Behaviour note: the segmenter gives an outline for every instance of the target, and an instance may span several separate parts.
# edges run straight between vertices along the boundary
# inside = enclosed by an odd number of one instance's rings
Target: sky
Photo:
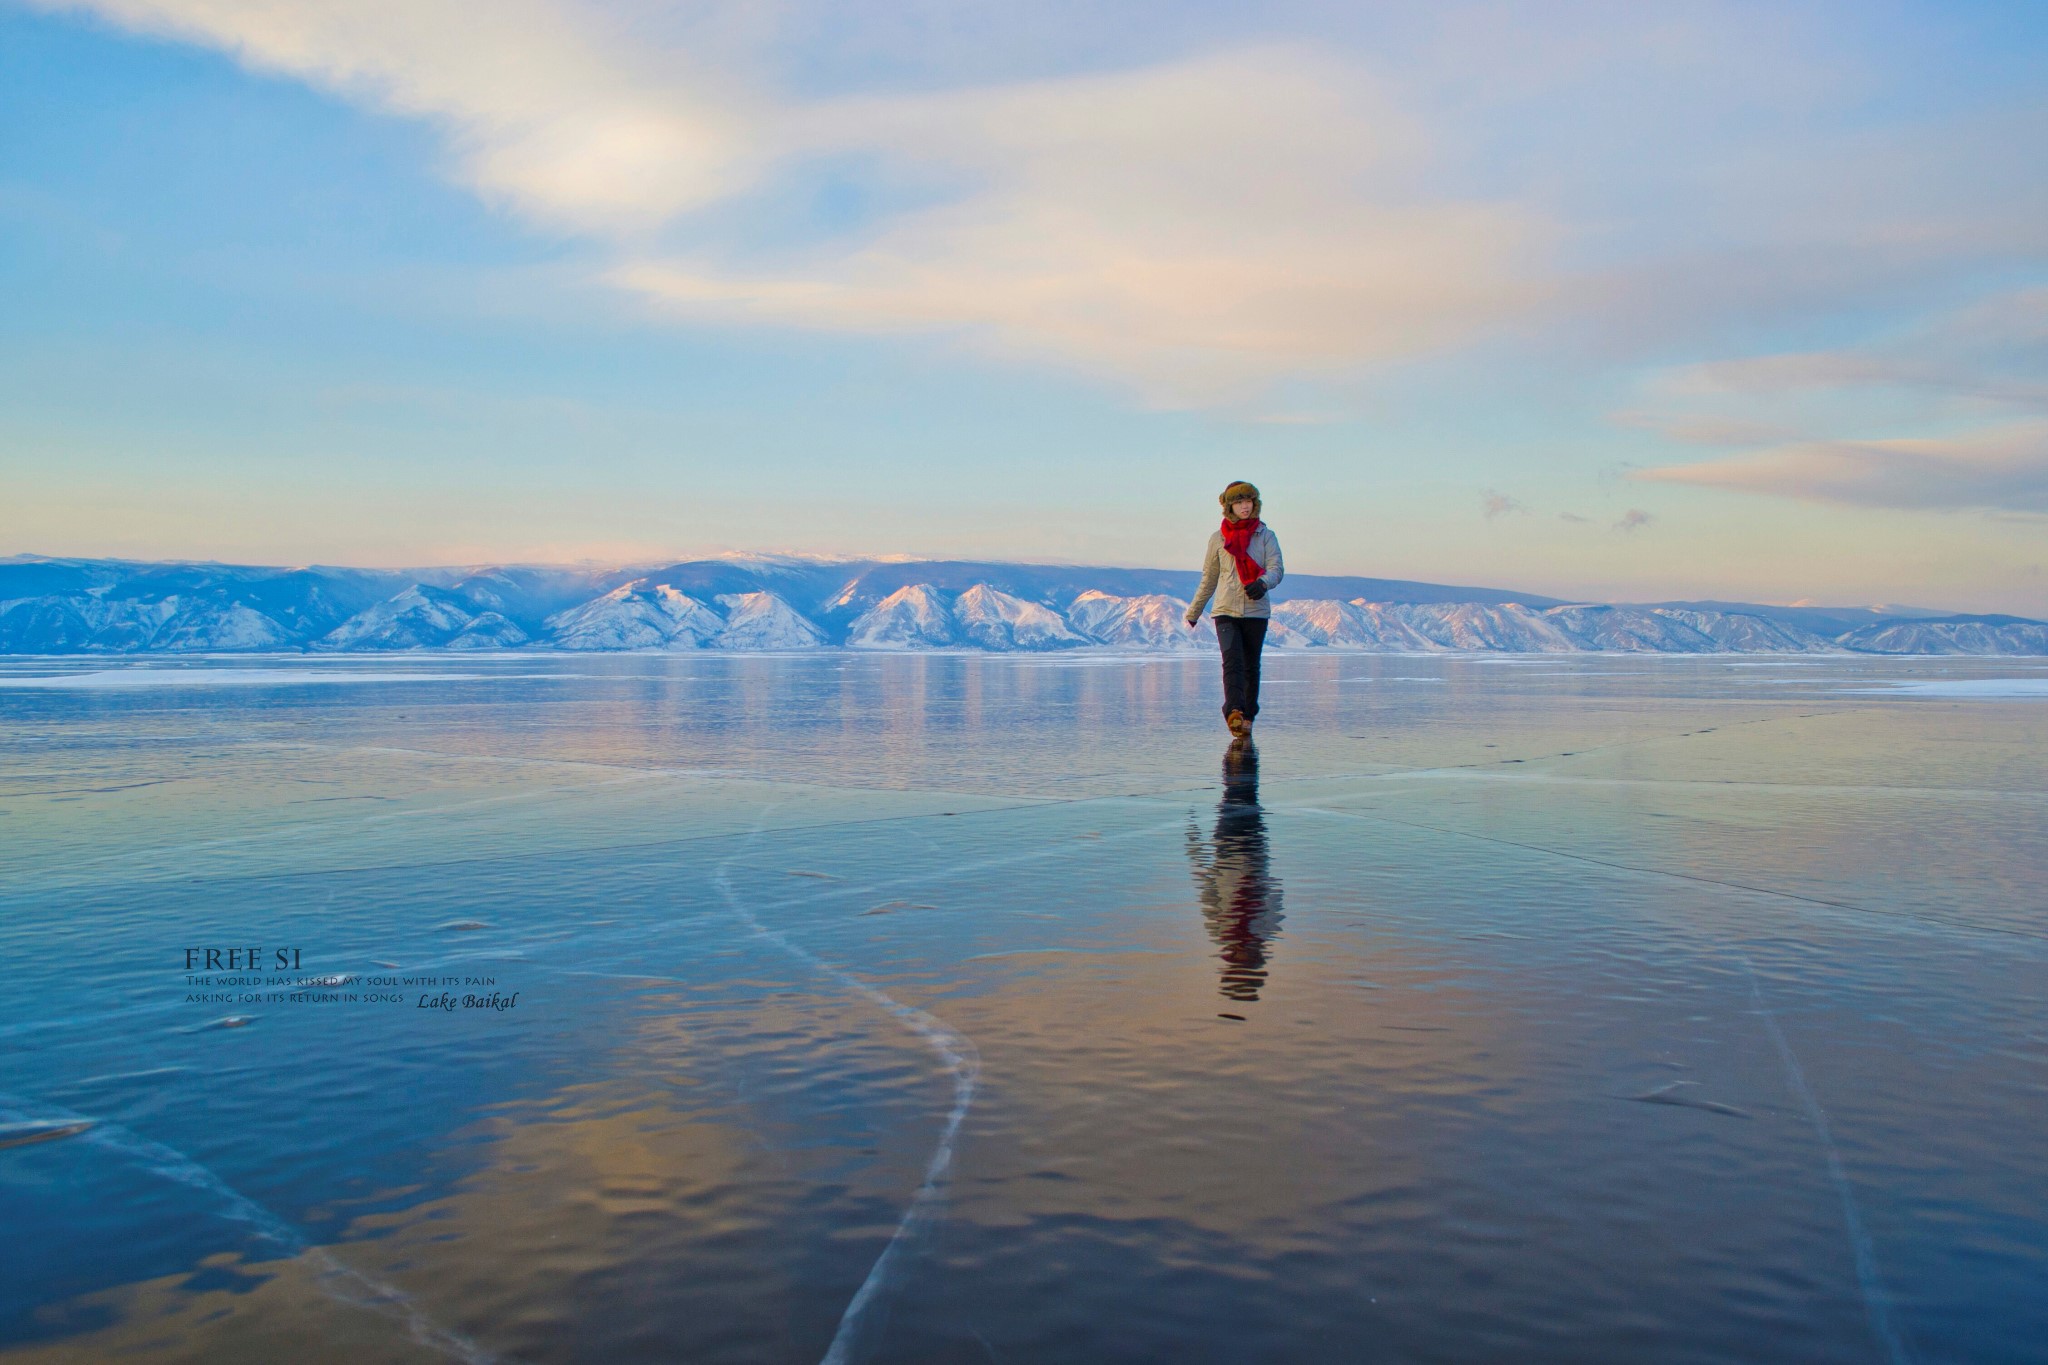
[[[877,554],[1195,567],[1227,481],[1257,482],[1292,569],[1513,588],[1560,597],[1898,604],[2048,616],[2048,8],[2036,3],[1240,3],[726,0],[0,0],[0,553],[373,565],[664,560],[731,551]]]

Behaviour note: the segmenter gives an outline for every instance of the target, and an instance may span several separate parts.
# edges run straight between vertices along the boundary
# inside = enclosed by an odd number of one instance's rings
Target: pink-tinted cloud
[[[1931,510],[1973,509],[2027,515],[2048,511],[2048,363],[2048,290],[2033,288],[2001,292],[1859,345],[1821,351],[1770,354],[1698,363],[1667,373],[1652,385],[1653,404],[1614,416],[1622,424],[1651,429],[1674,441],[1747,449],[1715,459],[1633,471],[1629,478],[1730,489],[1844,505]]]
[[[1482,506],[1485,517],[1490,520],[1512,513],[1528,514],[1531,509],[1521,500],[1489,488],[1482,493]]]
[[[2048,407],[2048,289],[2030,288],[1999,293],[1926,320],[1895,335],[1880,337],[1866,344],[1824,351],[1782,353],[1701,362],[1670,373],[1661,387],[1672,398],[1779,400],[1854,390],[1893,390],[2023,407]]]
[[[1980,509],[2048,514],[2048,421],[2035,421],[1941,439],[1828,440],[1796,443],[1711,461],[1632,471],[1632,479],[1777,495],[1811,501],[1888,508],[1944,510]]]

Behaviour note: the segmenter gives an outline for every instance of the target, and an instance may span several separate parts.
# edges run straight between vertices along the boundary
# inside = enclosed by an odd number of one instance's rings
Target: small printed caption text
[[[206,1004],[346,1004],[407,1005],[418,1010],[452,1013],[461,1010],[507,1011],[516,1008],[520,992],[499,990],[495,976],[436,973],[333,974],[307,973],[302,966],[302,948],[280,948],[267,953],[262,947],[184,948],[184,1002]]]

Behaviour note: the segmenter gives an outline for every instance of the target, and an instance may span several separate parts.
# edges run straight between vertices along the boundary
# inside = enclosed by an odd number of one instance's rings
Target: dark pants
[[[1261,653],[1268,626],[1268,618],[1252,617],[1214,616],[1213,620],[1221,649],[1224,685],[1224,715],[1240,710],[1248,721],[1258,714],[1258,701]]]

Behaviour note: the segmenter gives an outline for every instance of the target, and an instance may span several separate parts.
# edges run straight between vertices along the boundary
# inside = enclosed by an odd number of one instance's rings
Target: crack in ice
[[[92,1126],[80,1131],[76,1140],[135,1160],[152,1175],[204,1191],[221,1201],[223,1216],[248,1226],[256,1237],[314,1265],[322,1292],[336,1301],[403,1322],[413,1342],[471,1365],[491,1365],[497,1358],[466,1337],[433,1321],[406,1292],[344,1264],[325,1249],[312,1243],[281,1217],[228,1185],[220,1176],[184,1153],[135,1133],[116,1122],[94,1119],[59,1106],[26,1102],[14,1096],[0,1096],[8,1111],[25,1117],[35,1109],[41,1119],[84,1122]]]
[[[713,878],[729,907],[751,931],[885,1011],[920,1037],[945,1065],[954,1079],[954,1102],[918,1186],[890,1238],[844,1311],[821,1365],[850,1365],[865,1317],[885,1286],[908,1238],[941,1198],[945,1177],[951,1165],[956,1137],[972,1104],[980,1067],[979,1054],[970,1040],[929,1013],[903,1003],[791,941],[784,933],[765,924],[744,904],[731,885],[730,867],[758,838],[765,826],[765,812],[745,843],[718,866]]]
[[[1779,1055],[1791,1088],[1820,1141],[1829,1179],[1840,1198],[1848,1241],[1871,1329],[1892,1365],[1911,1365],[1913,1357],[1892,1318],[1891,1302],[1877,1267],[1874,1243],[1864,1224],[1848,1176],[1829,1123],[1775,1017],[1764,1000],[1756,972],[1747,958],[1740,958],[1749,982],[1753,1004]]]

